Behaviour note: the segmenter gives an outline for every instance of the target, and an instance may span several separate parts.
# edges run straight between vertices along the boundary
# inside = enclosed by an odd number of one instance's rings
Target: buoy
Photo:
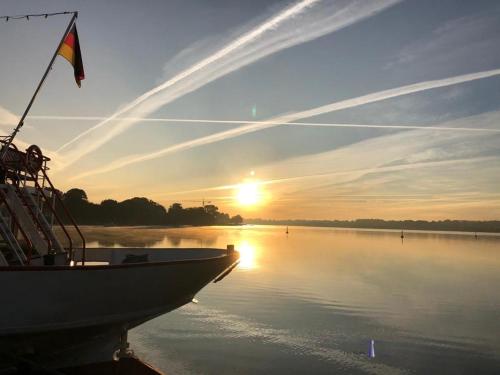
[[[288,225],[286,228],[286,234],[289,234]]]
[[[373,339],[369,341],[371,342],[370,343],[369,347],[368,356],[370,358],[375,358],[375,341]]]

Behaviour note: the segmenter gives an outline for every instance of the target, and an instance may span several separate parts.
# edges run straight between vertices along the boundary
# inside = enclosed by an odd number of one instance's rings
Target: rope
[[[35,14],[18,15],[10,16],[0,16],[0,19],[5,19],[6,23],[10,20],[17,20],[24,19],[29,20],[30,18],[41,17],[47,18],[50,16],[62,15],[73,14],[78,13],[75,11],[66,11],[64,12],[47,13]]]

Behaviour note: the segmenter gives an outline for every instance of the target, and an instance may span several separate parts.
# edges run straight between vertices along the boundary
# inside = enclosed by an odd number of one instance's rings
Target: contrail
[[[140,96],[132,102],[115,113],[103,122],[98,124],[92,128],[79,135],[72,140],[61,146],[59,151],[65,148],[93,130],[103,126],[107,122],[128,111],[163,90],[172,86],[182,80],[231,53],[235,50],[251,42],[266,32],[277,27],[284,21],[299,14],[319,1],[320,0],[304,0],[287,9],[276,16],[270,19],[263,24],[240,37],[215,53],[204,59],[170,79]]]
[[[312,179],[336,176],[364,175],[368,174],[400,171],[414,169],[433,167],[445,166],[459,164],[470,163],[485,162],[499,159],[495,156],[485,156],[483,157],[465,158],[434,161],[417,162],[388,166],[375,167],[353,170],[329,172],[307,175],[281,178],[265,181],[265,184],[272,184],[303,180],[306,179]]]
[[[96,174],[108,172],[128,165],[153,159],[176,152],[193,148],[199,146],[216,142],[253,132],[277,126],[304,118],[308,118],[331,112],[342,110],[409,94],[436,88],[448,86],[471,81],[490,77],[500,75],[500,69],[486,71],[473,73],[437,80],[427,81],[373,93],[333,103],[308,110],[277,117],[269,120],[256,123],[255,122],[232,129],[181,143],[147,154],[129,156],[115,161],[104,167],[98,168],[73,177],[77,179]]]
[[[383,166],[367,168],[346,170],[344,171],[334,171],[289,177],[271,179],[255,182],[261,185],[270,185],[294,182],[298,181],[345,176],[353,176],[357,177],[367,175],[365,174],[392,172],[423,168],[449,166],[458,164],[486,162],[499,159],[495,156],[484,156],[486,157],[461,158],[433,161],[429,161],[409,163],[387,166]],[[241,184],[231,184],[188,190],[163,193],[154,196],[159,197],[175,196],[179,195],[213,191],[221,191],[230,190],[238,188]],[[411,194],[413,197],[415,194]]]
[[[361,124],[337,123],[297,122],[288,122],[275,125],[301,126],[347,128],[365,128],[398,129],[412,129],[431,130],[454,131],[489,132],[500,132],[500,129],[471,127],[456,127],[434,126],[397,125]],[[112,121],[134,121],[149,122],[172,123],[216,124],[224,124],[239,125],[248,124],[249,120],[225,120],[203,119],[167,118],[149,118],[127,117],[119,117]],[[107,117],[99,116],[55,116],[36,115],[27,117],[30,119],[41,120],[52,120],[88,121],[103,120]],[[263,121],[252,121],[252,123],[259,124],[266,124],[269,122]]]
[[[273,53],[314,39],[345,27],[371,16],[399,2],[401,0],[357,1],[340,1],[332,2],[321,8],[308,12],[320,0],[303,0],[279,13],[241,36],[221,49],[165,82],[140,96],[103,121],[62,145],[57,151],[65,150],[71,145],[108,124],[121,115],[134,109],[138,116],[144,116],[153,112],[176,99],[205,85],[210,82]],[[136,123],[136,120],[119,122],[103,133],[95,135],[93,139],[78,144],[76,149],[66,155],[67,165],[71,164],[110,140]]]

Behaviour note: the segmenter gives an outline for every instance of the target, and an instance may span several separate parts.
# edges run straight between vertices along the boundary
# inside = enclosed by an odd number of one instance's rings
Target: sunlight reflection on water
[[[237,245],[236,249],[240,254],[240,262],[237,268],[244,270],[249,270],[254,269],[258,267],[256,260],[256,247],[252,244],[245,240]]]
[[[498,325],[500,270],[500,236],[481,235],[478,239],[467,233],[428,233],[407,231],[402,245],[399,231],[368,231],[344,229],[291,227],[288,237],[283,227],[261,226],[236,227],[160,228],[113,228],[85,227],[88,241],[98,246],[197,247],[224,247],[232,243],[240,253],[240,264],[223,282],[209,285],[198,294],[199,305],[187,305],[176,311],[157,318],[131,331],[130,340],[133,348],[142,357],[169,373],[231,374],[236,373],[383,373],[408,371],[412,373],[470,373],[497,374],[500,367],[500,340],[494,327]],[[369,360],[366,355],[367,344],[372,338],[377,342],[377,357]]]

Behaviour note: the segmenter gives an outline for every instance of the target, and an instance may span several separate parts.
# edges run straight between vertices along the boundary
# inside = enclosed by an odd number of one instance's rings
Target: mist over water
[[[476,240],[473,234],[406,232],[403,244],[399,232],[292,227],[286,236],[284,227],[262,226],[237,227],[166,228],[118,228],[86,227],[85,231],[91,246],[206,247],[224,247],[232,243],[241,253],[241,264],[223,282],[208,285],[196,298],[200,301],[153,320],[131,331],[129,337],[132,347],[140,357],[168,373],[183,374],[285,373],[418,374],[500,373],[500,338],[498,334],[500,303],[500,256],[500,236],[480,235]],[[376,358],[369,358],[367,352],[371,338],[375,341]]]

